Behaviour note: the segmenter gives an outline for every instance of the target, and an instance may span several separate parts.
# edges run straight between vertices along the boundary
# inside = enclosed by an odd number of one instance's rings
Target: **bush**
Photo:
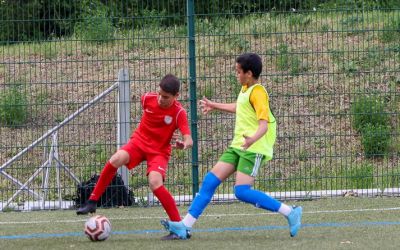
[[[12,126],[12,127],[21,125],[25,123],[27,119],[27,100],[26,96],[19,87],[13,86],[0,95],[0,123],[7,126]]]
[[[108,17],[107,22],[99,24],[109,26],[110,21],[115,28],[127,29],[137,27],[148,13],[159,13],[166,12],[162,19],[157,15],[163,26],[170,26],[184,24],[186,20],[185,16],[187,7],[185,0],[161,0],[157,1],[117,0],[85,0],[81,1],[61,0],[1,0],[0,5],[0,12],[2,16],[0,23],[0,43],[10,43],[24,41],[32,41],[45,40],[56,37],[69,36],[75,31],[75,27],[79,17],[88,10],[103,6],[103,14]],[[242,16],[247,13],[254,12],[270,12],[279,13],[292,10],[332,9],[358,10],[363,9],[395,9],[400,7],[400,2],[396,0],[385,0],[381,1],[375,0],[340,0],[336,1],[330,0],[282,0],[260,1],[247,1],[237,0],[215,1],[195,1],[194,8],[197,14],[225,14],[222,16]],[[303,26],[307,26],[311,20],[306,18],[303,20],[293,20],[298,27],[298,21]],[[393,39],[390,33],[386,32],[382,39]]]
[[[364,150],[365,156],[369,158],[374,157],[382,157],[388,153],[390,146],[390,133],[391,129],[390,122],[390,117],[385,112],[386,105],[382,99],[375,96],[364,96],[357,99],[357,101],[352,104],[351,109],[353,115],[353,125],[356,130],[361,133],[362,138],[361,140]]]
[[[94,2],[88,1],[83,1],[83,12],[79,20],[75,25],[74,30],[76,36],[82,40],[101,43],[102,42],[106,42],[112,40],[114,36],[115,29],[110,18],[107,15],[107,10],[106,6],[99,2],[95,1]]]
[[[105,16],[89,16],[91,17],[86,17],[80,22],[75,25],[75,35],[79,38],[86,41],[95,42],[101,43],[110,41],[114,38],[114,34],[115,30],[113,26],[111,21]]]
[[[356,189],[371,188],[373,187],[373,165],[369,164],[365,164],[367,165],[355,166],[350,169],[350,175],[351,183],[352,183],[351,187]]]
[[[351,106],[351,112],[353,116],[353,125],[355,129],[359,132],[361,132],[364,126],[368,124],[372,124],[376,126],[389,126],[389,116],[385,112],[385,104],[383,98],[379,98],[375,96],[364,96],[358,98]]]
[[[365,156],[369,158],[386,156],[390,145],[391,129],[389,126],[380,124],[373,124],[367,123],[362,129],[362,143],[364,150]]]
[[[277,60],[277,66],[278,70],[288,70],[289,68],[289,52],[288,45],[286,44],[279,44],[278,49],[279,52]]]
[[[392,8],[396,8],[400,7],[400,4],[398,0],[350,0],[352,1],[346,0],[331,0],[327,1],[317,1],[320,8],[327,9],[364,9],[362,8],[371,9],[379,9]]]
[[[386,42],[386,43],[398,40],[400,39],[400,19],[399,17],[396,19],[392,19],[390,23],[385,25],[382,32],[380,34],[380,39],[382,42]]]
[[[4,0],[0,2],[0,13],[2,13],[2,17],[0,21],[0,43],[13,43],[21,41],[37,41],[46,39],[52,37],[59,37],[71,34],[74,20],[79,12],[78,7],[80,1],[52,0],[32,0],[28,1]]]

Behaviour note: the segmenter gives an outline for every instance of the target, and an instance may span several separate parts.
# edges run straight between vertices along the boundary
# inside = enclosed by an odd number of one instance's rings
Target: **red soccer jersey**
[[[158,103],[157,98],[158,97],[157,93],[146,93],[141,98],[143,113],[139,127],[134,132],[131,137],[135,142],[140,144],[144,151],[151,153],[158,153],[170,155],[171,151],[171,146],[170,142],[173,134],[177,128],[181,131],[182,135],[186,135],[190,134],[186,110],[182,106],[178,101],[174,101],[171,107],[167,108],[161,108]]]

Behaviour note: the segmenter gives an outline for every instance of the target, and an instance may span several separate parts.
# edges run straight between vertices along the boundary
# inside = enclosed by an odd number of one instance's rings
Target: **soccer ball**
[[[105,216],[99,215],[97,215],[90,218],[85,222],[84,231],[85,233],[91,241],[103,241],[107,239],[110,235],[111,231],[111,224],[109,220]]]

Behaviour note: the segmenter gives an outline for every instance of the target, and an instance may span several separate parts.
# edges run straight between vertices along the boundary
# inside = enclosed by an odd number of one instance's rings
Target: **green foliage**
[[[299,14],[293,14],[289,16],[288,20],[288,24],[291,31],[302,31],[306,30],[307,26],[309,26],[311,22],[311,18],[309,15]]]
[[[229,31],[229,19],[226,18],[222,18],[218,16],[217,17],[211,18],[199,19],[196,23],[196,28],[195,26],[196,33],[203,34],[228,35]]]
[[[83,32],[84,24],[88,23],[90,28],[97,23],[100,28],[100,33],[111,27],[123,29],[130,29],[134,27],[142,27],[150,21],[154,25],[169,26],[180,25],[186,23],[186,1],[182,0],[139,1],[135,0],[87,0],[81,1],[59,0],[34,0],[26,1],[2,0],[0,4],[0,12],[2,16],[0,23],[0,43],[11,43],[23,41],[33,41],[46,40],[58,37],[69,36],[75,32],[78,26]],[[321,0],[305,0],[283,1],[279,0],[265,1],[252,1],[228,0],[226,1],[195,1],[194,10],[199,14],[210,14],[217,13],[224,18],[230,16],[240,17],[248,13],[270,12],[279,14],[285,11],[296,10],[296,13],[300,10],[343,9],[349,10],[394,8],[400,8],[400,2],[396,0],[369,0],[365,1],[359,0],[341,0],[337,1],[331,0],[327,1]],[[304,14],[295,14],[289,20],[290,29],[303,30],[311,23],[311,18]],[[389,40],[396,39],[392,32],[382,32],[382,40]],[[352,19],[356,22],[346,24],[348,28],[355,30],[358,20]],[[87,14],[92,11],[101,8],[101,15]],[[93,37],[98,40],[97,35],[91,34],[88,38]],[[198,18],[197,22],[209,19],[207,18]],[[26,20],[36,20],[33,22],[26,22]],[[110,36],[108,30],[105,36]],[[258,31],[253,33],[258,36]],[[216,33],[222,30],[216,29]],[[102,21],[98,20],[103,17]]]
[[[343,60],[344,55],[344,51],[339,50],[329,49],[328,52],[329,52],[332,59],[333,60],[336,62],[341,62],[339,61]]]
[[[279,53],[277,61],[277,68],[280,70],[287,70],[289,67],[289,62],[288,49],[288,45],[286,44],[280,44],[278,48]]]
[[[270,191],[269,192],[282,190],[283,185],[284,187],[284,182],[282,178],[283,177],[281,172],[279,171],[275,172],[274,171],[270,177],[266,177],[266,179],[262,180],[256,182],[256,185],[257,189]]]
[[[341,65],[341,71],[345,73],[346,75],[350,75],[356,73],[358,70],[357,64],[354,61],[350,60],[347,62],[342,62]]]
[[[3,208],[2,211],[3,212],[10,212],[14,211],[14,208],[10,207],[11,206],[7,206]]]
[[[296,75],[302,72],[306,72],[308,69],[306,65],[301,61],[299,56],[298,55],[294,53],[289,51],[289,48],[287,44],[279,44],[278,49],[278,53],[276,54],[277,58],[277,69],[280,70],[285,71],[289,71],[291,75]]]
[[[323,24],[321,27],[321,31],[322,33],[326,33],[330,30],[330,26],[327,24]]]
[[[36,41],[54,37],[59,37],[71,34],[72,28],[71,24],[76,17],[78,12],[79,1],[53,0],[38,0],[22,1],[4,0],[0,2],[0,13],[2,13],[2,17],[0,21],[0,43],[12,43],[22,41]],[[35,20],[28,22],[25,20]]]
[[[104,144],[99,143],[95,143],[84,147],[82,146],[79,152],[79,158],[86,161],[90,162],[90,164],[94,166],[96,165],[101,166],[106,162],[109,157],[108,153],[106,149],[106,145]],[[95,169],[94,172],[96,172]],[[62,118],[61,121],[63,120]]]
[[[249,50],[250,49],[250,45],[249,41],[248,41],[241,36],[237,35],[236,35],[229,39],[229,42],[230,48],[235,50],[236,48],[238,51],[239,52],[244,52]]]
[[[362,138],[361,140],[364,150],[365,156],[369,158],[372,157],[381,157],[387,154],[390,147],[391,129],[390,122],[390,118],[386,112],[386,107],[385,103],[382,99],[375,96],[364,96],[358,98],[351,106],[351,111],[353,115],[353,125],[356,130],[361,133]]]
[[[380,33],[380,39],[382,42],[386,42],[386,43],[394,41],[399,41],[400,39],[400,17],[397,17],[397,19],[392,19],[390,23],[385,25],[383,29],[382,33]]]
[[[242,86],[237,80],[236,76],[234,74],[230,74],[227,79],[230,85],[231,85],[231,89],[233,93],[231,93],[235,96],[237,96],[239,93],[242,87]]]
[[[358,13],[354,13],[354,16],[351,16],[346,19],[343,19],[341,22],[342,26],[342,30],[347,32],[348,35],[354,35],[360,33],[365,32],[364,25],[364,18],[358,15]]]
[[[28,116],[28,103],[26,93],[22,90],[20,86],[14,85],[7,89],[2,93],[0,95],[0,124],[13,127],[22,125],[26,123]]]
[[[147,29],[160,27],[164,24],[167,19],[166,16],[167,14],[165,10],[159,11],[152,9],[153,10],[145,9],[144,8],[139,19],[138,17],[135,23],[138,27],[142,27]]]
[[[351,16],[347,18],[342,20],[341,23],[344,27],[353,28],[357,26],[358,24],[362,23],[364,19],[362,17],[358,16]]]
[[[200,98],[204,97],[203,96],[209,99],[211,99],[212,98],[214,94],[214,90],[211,84],[206,84],[201,90],[200,94]]]
[[[372,47],[366,48],[366,51],[362,51],[357,57],[351,57],[351,54],[342,50],[332,49],[329,50],[330,56],[333,61],[337,64],[341,72],[345,73],[346,75],[350,75],[356,73],[361,69],[370,69],[379,66],[384,61],[387,56],[391,51],[388,49],[383,50],[378,46],[374,46]]]
[[[386,49],[385,50],[385,51],[390,52],[397,53],[397,55],[400,59],[400,44],[395,44],[391,46]]]
[[[379,65],[383,60],[384,62],[384,54],[380,52],[380,51],[379,47],[371,47],[373,48],[368,48],[366,53],[365,54],[359,61],[360,66],[366,69],[372,68]]]
[[[353,126],[358,132],[362,132],[363,127],[364,127],[368,124],[372,124],[378,126],[382,125],[383,126],[389,126],[389,116],[385,112],[385,105],[384,101],[376,96],[362,96],[357,98],[355,102],[351,105],[351,112],[353,116]]]
[[[75,24],[74,30],[77,37],[83,40],[93,42],[97,42],[99,43],[111,41],[114,37],[115,29],[110,18],[107,15],[106,11],[106,7],[100,3],[93,5],[87,4],[87,2],[93,3],[89,0],[85,0],[87,1],[83,1],[84,6],[84,10],[80,17],[80,21]]]
[[[172,152],[171,156],[174,160],[174,161],[178,162],[181,161],[181,162],[185,159],[186,153],[185,155],[185,150],[181,150],[177,149],[178,150],[172,150]]]
[[[50,96],[47,91],[43,91],[38,94],[37,95],[34,100],[33,107],[33,111],[34,111],[36,115],[46,110],[47,108],[48,103]]]
[[[367,165],[356,166],[352,167],[349,172],[349,176],[347,176],[351,181],[352,184],[351,188],[360,189],[372,188],[374,183],[373,173],[374,169],[372,164],[365,164]]]
[[[376,124],[367,123],[362,129],[362,143],[364,150],[365,156],[369,158],[376,157],[381,157],[385,155],[388,151],[390,144],[391,133],[391,129],[388,125]]]
[[[399,170],[393,170],[386,176],[384,176],[384,181],[383,186],[388,187],[399,187],[400,185],[400,174]]]
[[[148,179],[146,176],[139,175],[135,175],[130,178],[130,185],[134,190],[137,189],[143,188],[143,187],[147,188],[149,186]]]
[[[352,9],[350,10],[357,9],[370,9],[391,8],[399,8],[400,6],[400,5],[399,1],[395,0],[330,0],[326,1],[316,1],[319,2],[319,7],[323,9]]]
[[[302,72],[306,72],[308,69],[302,63],[299,57],[294,55],[291,57],[290,64],[290,71],[291,75],[296,75]]]
[[[44,50],[42,55],[45,56],[43,57],[50,60],[56,58],[58,54],[58,52],[54,43],[48,42],[50,43],[46,43],[43,47],[43,51]]]
[[[101,164],[107,161],[108,157],[108,155],[105,147],[106,145],[98,143],[96,143],[89,146],[89,153],[94,156],[94,161]]]
[[[299,160],[303,162],[308,160],[309,154],[305,149],[302,149],[299,154]]]

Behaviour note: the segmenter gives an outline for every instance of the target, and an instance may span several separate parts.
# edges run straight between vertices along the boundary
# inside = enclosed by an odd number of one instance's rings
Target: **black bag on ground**
[[[101,207],[105,208],[107,207],[126,206],[130,206],[134,205],[134,195],[132,191],[125,186],[121,177],[118,173],[113,179],[97,203],[97,207]],[[76,207],[80,207],[84,206],[86,202],[89,198],[99,178],[99,175],[95,174],[89,180],[78,185],[77,189],[77,193],[75,203],[76,203]]]

